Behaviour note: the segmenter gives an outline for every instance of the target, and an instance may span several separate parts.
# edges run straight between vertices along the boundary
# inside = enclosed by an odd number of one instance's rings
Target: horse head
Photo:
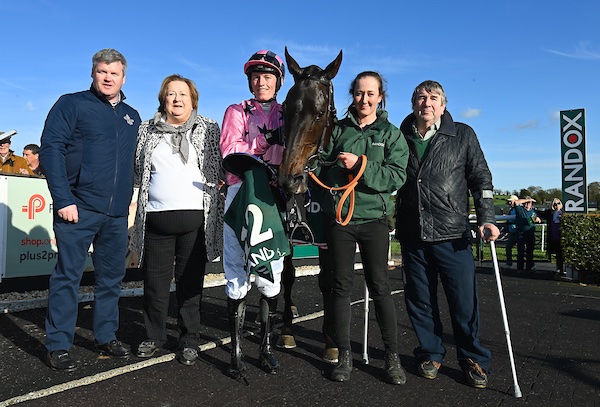
[[[285,148],[282,161],[279,167],[279,184],[287,194],[299,194],[307,191],[307,174],[317,164],[321,150],[328,144],[336,119],[336,115],[333,97],[333,85],[331,81],[336,75],[342,62],[342,52],[324,69],[314,65],[303,68],[290,56],[286,46],[285,56],[289,71],[294,79],[294,84],[288,92],[283,105],[285,128]]]

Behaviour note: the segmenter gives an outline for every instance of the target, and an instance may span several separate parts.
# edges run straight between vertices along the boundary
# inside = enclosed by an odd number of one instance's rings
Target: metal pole
[[[496,252],[495,243],[494,241],[489,241],[491,249],[494,268],[496,279],[500,302],[502,314],[508,349],[513,378],[514,395],[517,398],[523,397],[518,383],[515,364],[513,354],[508,322],[504,297]]]
[[[364,286],[364,324],[363,347],[363,363],[369,365],[368,344],[368,334],[369,312],[369,292],[367,284],[365,279]]]

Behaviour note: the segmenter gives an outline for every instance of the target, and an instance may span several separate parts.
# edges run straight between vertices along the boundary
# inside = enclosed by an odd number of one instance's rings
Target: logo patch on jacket
[[[124,117],[124,119],[127,123],[128,125],[132,126],[134,123],[134,119],[132,119],[127,113]]]
[[[374,142],[373,141],[372,146],[375,146],[384,147],[384,143],[382,142]]]

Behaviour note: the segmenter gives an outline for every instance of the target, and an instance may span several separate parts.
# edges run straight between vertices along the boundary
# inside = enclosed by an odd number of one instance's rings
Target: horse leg
[[[285,307],[291,314],[292,319],[299,316],[297,308],[292,298],[292,288],[295,281],[295,268],[292,261],[292,256],[290,255],[285,258],[284,265],[284,269],[282,275],[282,280],[284,288],[284,295]]]
[[[334,330],[333,321],[331,321],[332,311],[331,313],[332,298],[331,275],[333,271],[329,251],[326,249],[319,248],[319,261],[320,271],[318,279],[319,287],[323,297],[323,307],[324,315],[322,329],[324,336],[325,347],[323,355],[323,358],[326,362],[334,364],[338,362],[338,349],[334,339]]]
[[[292,255],[288,255],[284,260],[284,268],[282,272],[282,281],[284,293],[283,327],[277,343],[277,347],[290,349],[296,347],[296,344],[292,329],[293,325],[293,318],[298,316],[297,308],[294,304],[291,295],[292,289],[295,279],[295,268],[292,262]]]

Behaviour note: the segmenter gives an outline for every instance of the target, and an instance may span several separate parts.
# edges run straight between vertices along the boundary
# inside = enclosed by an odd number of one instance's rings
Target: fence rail
[[[495,241],[499,259],[505,260],[506,256],[506,244],[508,239],[507,224],[508,220],[514,220],[515,215],[496,215],[496,223],[500,231],[500,237]],[[472,229],[472,237],[474,256],[479,263],[486,260],[491,260],[491,254],[487,255],[489,251],[484,250],[484,243],[478,236],[476,219],[474,215],[469,218]],[[535,224],[535,256],[538,261],[547,255],[546,250],[547,246],[546,237],[546,223]],[[400,243],[394,238],[395,231],[390,232],[389,258],[390,262],[401,263]],[[516,244],[512,251],[516,257]]]

